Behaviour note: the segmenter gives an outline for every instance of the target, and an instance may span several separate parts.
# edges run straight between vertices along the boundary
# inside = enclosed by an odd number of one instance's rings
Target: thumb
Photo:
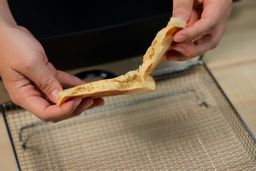
[[[194,2],[194,0],[173,0],[173,17],[179,18],[187,22],[188,22],[191,16]]]
[[[34,82],[41,91],[52,101],[56,103],[58,98],[59,93],[63,90],[61,85],[57,79],[56,79],[54,74],[51,72],[47,66],[48,65],[51,63],[45,64],[42,62],[36,62],[33,66],[29,67],[28,66],[24,72],[24,73],[30,80]]]

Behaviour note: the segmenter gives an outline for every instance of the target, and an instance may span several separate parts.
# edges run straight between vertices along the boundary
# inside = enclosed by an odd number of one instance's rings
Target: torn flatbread
[[[117,95],[124,94],[144,92],[155,90],[156,86],[154,79],[150,75],[157,66],[165,57],[166,53],[169,49],[171,45],[173,39],[173,35],[180,29],[186,27],[186,22],[180,19],[176,18],[171,18],[167,26],[158,32],[150,47],[148,49],[146,53],[143,58],[143,63],[139,67],[139,69],[131,71],[123,75],[119,76],[115,78],[96,81],[88,83],[65,90],[60,93],[57,104],[60,105],[66,101],[73,98],[78,97],[84,98],[87,97],[100,97]]]

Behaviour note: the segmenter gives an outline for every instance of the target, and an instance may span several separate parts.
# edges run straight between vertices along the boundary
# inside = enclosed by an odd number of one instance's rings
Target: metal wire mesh
[[[15,146],[19,162],[22,170],[244,170],[256,170],[256,143],[246,129],[239,118],[230,106],[202,64],[190,70],[173,75],[160,76],[157,78],[158,86],[157,90],[151,93],[120,96],[106,98],[106,106],[86,111],[81,116],[58,123],[52,124],[42,123],[29,112],[19,109],[7,111],[6,116],[7,120]]]

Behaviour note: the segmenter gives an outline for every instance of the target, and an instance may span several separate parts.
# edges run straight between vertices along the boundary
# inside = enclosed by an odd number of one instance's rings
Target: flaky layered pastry
[[[73,98],[78,97],[84,98],[87,97],[100,97],[116,95],[132,93],[145,92],[155,90],[156,84],[154,80],[150,74],[165,57],[166,53],[169,49],[173,40],[173,36],[178,29],[185,28],[186,24],[183,20],[176,18],[171,18],[167,26],[158,32],[156,36],[151,45],[146,52],[143,58],[143,63],[139,67],[139,69],[131,71],[125,74],[112,79],[108,79],[91,82],[62,91],[59,95],[59,98],[57,104],[60,105],[66,101]]]

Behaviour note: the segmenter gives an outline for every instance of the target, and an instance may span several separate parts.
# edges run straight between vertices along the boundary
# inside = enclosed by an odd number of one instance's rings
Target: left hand
[[[173,0],[173,17],[181,18],[188,23],[187,28],[181,30],[175,34],[174,39],[174,43],[171,50],[167,54],[167,59],[174,60],[185,60],[201,55],[210,50],[216,47],[220,41],[222,36],[224,32],[226,23],[231,11],[232,7],[232,0]]]
[[[70,100],[60,106],[56,105],[59,92],[63,90],[63,88],[67,88],[83,84],[85,83],[78,78],[65,72],[58,70],[50,63],[42,46],[26,28],[16,25],[12,25],[2,22],[0,29],[0,75],[7,91],[13,102],[31,112],[43,121],[51,122],[55,122],[69,118],[78,115],[85,110],[103,104],[103,99],[99,98],[85,98],[87,99],[75,98]]]

